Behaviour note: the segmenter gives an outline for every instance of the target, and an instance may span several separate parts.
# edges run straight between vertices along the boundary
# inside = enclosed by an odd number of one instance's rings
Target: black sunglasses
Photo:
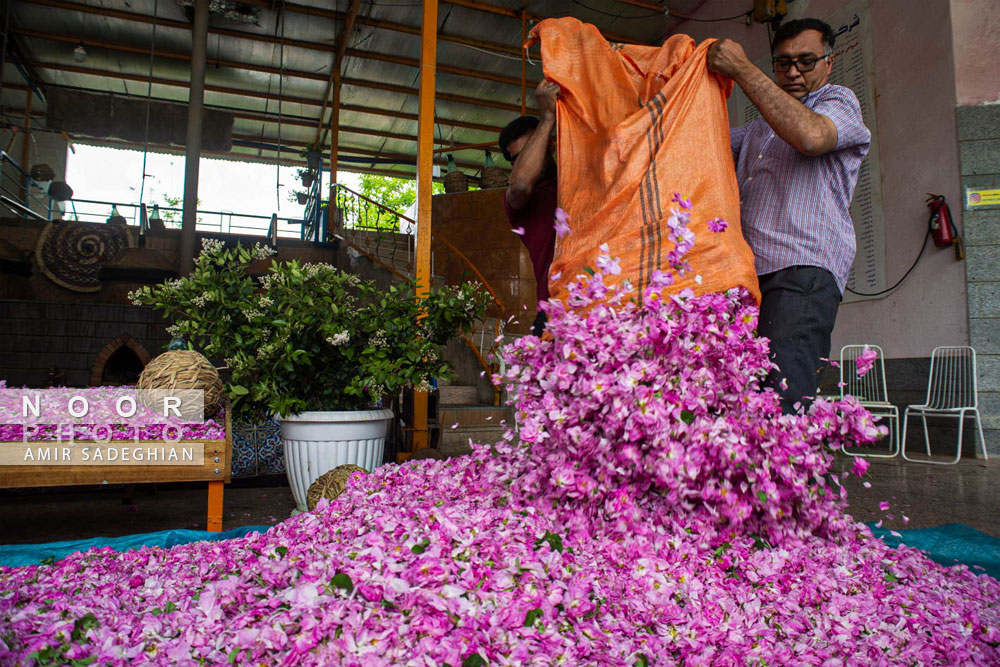
[[[811,56],[806,56],[798,59],[786,58],[777,58],[772,61],[773,67],[776,72],[787,73],[794,64],[799,73],[806,73],[814,70],[818,62],[829,58],[832,52],[827,52],[822,56],[817,57]]]

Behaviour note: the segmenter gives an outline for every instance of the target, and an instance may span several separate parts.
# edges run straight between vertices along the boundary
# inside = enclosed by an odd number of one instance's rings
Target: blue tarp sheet
[[[869,522],[873,534],[882,539],[890,546],[895,547],[902,543],[926,552],[931,559],[943,565],[949,566],[961,563],[969,566],[977,574],[985,572],[1000,581],[1000,539],[974,529],[966,525],[958,523],[947,524],[931,528],[902,530],[897,531],[902,537],[893,537],[888,529],[876,528]]]
[[[901,530],[902,539],[891,535],[889,530],[869,525],[875,535],[894,547],[902,543],[926,551],[931,559],[946,566],[962,563],[972,567],[975,573],[985,572],[1000,580],[1000,539],[974,529],[963,524],[954,523],[932,528]],[[0,546],[0,565],[15,566],[37,564],[47,559],[60,559],[76,551],[85,551],[91,548],[109,546],[120,552],[148,546],[170,547],[200,540],[214,541],[242,537],[251,532],[265,532],[272,526],[258,525],[238,528],[219,533],[190,530],[174,530],[112,538],[99,538],[32,545],[18,545]]]
[[[0,545],[0,565],[9,566],[18,566],[38,564],[47,559],[58,560],[72,553],[98,547],[110,547],[120,552],[138,549],[144,546],[154,546],[167,548],[197,541],[215,541],[242,537],[254,531],[264,533],[273,526],[257,525],[238,528],[223,532],[210,532],[184,529],[172,530],[110,538],[106,537],[41,544],[21,545]]]

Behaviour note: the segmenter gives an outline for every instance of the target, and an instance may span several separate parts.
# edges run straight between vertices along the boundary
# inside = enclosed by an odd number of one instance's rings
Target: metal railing
[[[411,218],[337,183],[334,188],[334,223],[331,228],[346,244],[399,277],[412,278],[415,274],[414,242],[418,223]],[[490,295],[493,305],[476,334],[462,337],[485,372],[492,374],[499,369],[499,349],[505,338],[506,310],[496,291],[474,263],[452,243],[439,235],[431,234],[431,242],[444,248],[460,260],[471,274],[481,283]],[[499,405],[501,391],[494,387],[494,404]],[[431,252],[431,272],[433,276],[434,256]]]
[[[274,216],[198,209],[196,213],[196,231],[253,236],[267,236]],[[104,223],[111,217],[113,209],[131,225],[140,226],[141,220],[141,205],[135,203],[113,202],[98,200],[74,199],[66,203],[70,205],[63,217],[84,222]],[[278,238],[300,238],[301,218],[278,217],[277,234]],[[161,221],[166,229],[181,229],[183,208],[164,206],[158,206]]]
[[[51,219],[55,204],[41,183],[31,178],[30,173],[23,168],[16,160],[5,151],[0,151],[0,203],[9,210],[13,211],[19,215],[26,215],[47,220]],[[27,213],[24,209],[29,209],[32,213]]]

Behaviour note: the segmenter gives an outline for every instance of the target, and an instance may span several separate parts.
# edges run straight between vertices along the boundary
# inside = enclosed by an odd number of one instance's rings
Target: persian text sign
[[[204,443],[182,442],[171,443],[148,441],[137,444],[116,442],[112,443],[86,442],[64,443],[32,442],[27,443],[15,442],[0,443],[0,466],[116,466],[120,465],[165,466],[204,466]]]

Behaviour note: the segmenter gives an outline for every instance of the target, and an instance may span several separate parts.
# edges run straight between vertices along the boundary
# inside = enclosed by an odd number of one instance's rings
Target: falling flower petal
[[[709,220],[707,224],[709,230],[716,233],[720,233],[725,231],[728,227],[728,223],[724,219],[720,218],[714,218]]]
[[[557,208],[555,214],[554,228],[558,239],[563,237],[571,232],[568,222],[569,222],[569,217],[562,208]]]
[[[877,358],[877,352],[866,344],[861,354],[855,359],[857,376],[861,377],[867,374],[872,369]]]

